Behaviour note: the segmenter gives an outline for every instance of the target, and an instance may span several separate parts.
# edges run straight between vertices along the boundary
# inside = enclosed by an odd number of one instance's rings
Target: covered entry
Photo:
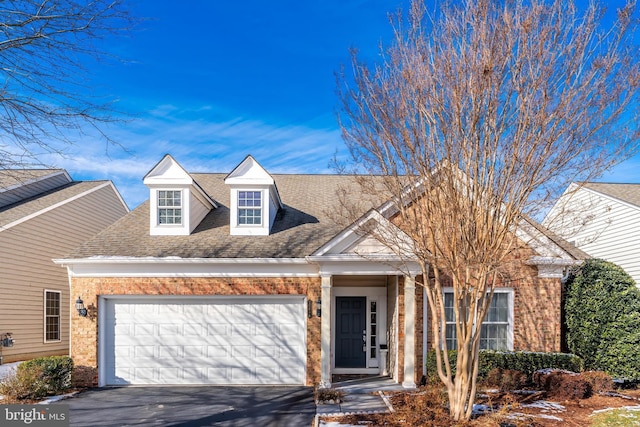
[[[332,343],[333,351],[332,372],[338,374],[381,374],[381,358],[387,356],[388,336],[394,333],[388,328],[387,315],[387,306],[388,280],[387,276],[334,276],[333,280],[332,295],[332,329],[334,331]],[[391,277],[391,283],[395,286],[395,277]]]

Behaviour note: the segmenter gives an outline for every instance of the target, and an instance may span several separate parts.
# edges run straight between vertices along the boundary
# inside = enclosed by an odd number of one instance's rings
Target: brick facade
[[[536,266],[521,265],[521,268],[516,271],[512,271],[511,280],[507,282],[497,284],[497,288],[506,287],[513,289],[513,310],[514,316],[513,323],[513,350],[519,350],[549,352],[561,352],[561,293],[562,289],[561,278],[539,278]],[[433,349],[433,342],[429,333],[428,347]]]
[[[71,355],[76,365],[75,382],[81,385],[95,386],[98,382],[98,296],[103,295],[201,295],[205,296],[262,295],[304,295],[308,300],[315,301],[321,296],[321,278],[73,278],[71,282],[73,299],[81,295],[89,314],[86,318],[72,315],[71,342]],[[561,288],[560,279],[537,278],[537,267],[522,265],[514,274],[510,282],[497,285],[511,287],[514,291],[514,350],[547,351],[560,351],[560,308]],[[393,299],[388,300],[389,313],[397,313],[397,337],[390,337],[390,344],[397,343],[397,349],[391,349],[389,354],[394,360],[397,352],[397,366],[390,360],[391,374],[398,373],[396,381],[400,383],[404,382],[404,325],[405,321],[404,302],[405,293],[403,277],[399,277],[397,289],[397,308]],[[307,320],[307,385],[319,384],[321,376],[320,355],[320,340],[321,318],[314,316]],[[425,298],[422,285],[416,281],[415,308],[415,381],[418,385],[424,373],[423,344]],[[430,349],[433,345],[429,329],[427,345]],[[391,334],[395,320],[388,318]],[[76,312],[72,301],[72,312]]]
[[[71,283],[71,295],[82,297],[89,313],[87,317],[72,316],[71,341],[71,355],[76,366],[74,381],[80,385],[97,386],[98,380],[98,297],[102,295],[183,295],[223,296],[246,295],[304,295],[308,300],[315,301],[320,297],[320,278],[72,278]],[[307,385],[313,385],[320,382],[320,317],[307,318]],[[72,305],[72,312],[76,311]]]

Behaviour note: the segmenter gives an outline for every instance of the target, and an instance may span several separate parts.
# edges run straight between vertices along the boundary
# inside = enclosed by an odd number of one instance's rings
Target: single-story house
[[[70,321],[69,314],[70,300],[68,275],[52,262],[52,258],[60,258],[130,211],[111,181],[74,181],[64,169],[43,169],[15,170],[5,169],[0,172],[0,364],[44,356],[68,354]]]
[[[188,173],[168,154],[143,179],[151,194],[148,201],[56,263],[68,267],[72,296],[81,298],[89,312],[87,316],[73,315],[71,353],[76,365],[83,368],[88,385],[152,384],[298,384],[330,386],[333,374],[387,374],[407,388],[421,380],[428,339],[424,289],[416,280],[417,266],[399,270],[400,260],[370,236],[364,235],[357,224],[339,227],[334,219],[339,206],[337,192],[360,198],[352,177],[339,175],[270,174],[250,155],[228,173]],[[561,282],[564,270],[579,258],[574,251],[533,223],[521,232],[528,242],[528,251],[508,284],[499,285],[483,339],[483,347],[545,351],[559,351]],[[388,212],[366,205],[358,223],[376,224],[389,223]]]
[[[635,280],[636,284],[640,287],[640,184],[624,183],[607,183],[586,182],[571,184],[547,214],[543,221],[544,225],[588,254],[592,257],[601,258],[619,265]]]

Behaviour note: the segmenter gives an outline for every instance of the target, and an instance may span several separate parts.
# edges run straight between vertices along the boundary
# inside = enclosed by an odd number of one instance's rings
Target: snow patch
[[[492,407],[482,404],[474,404],[472,410],[472,415],[481,415],[492,411]]]
[[[591,415],[592,416],[596,414],[617,410],[634,411],[640,411],[640,405],[636,406],[627,406],[615,408],[606,408],[598,410],[594,410]]]
[[[528,408],[535,408],[540,409],[544,412],[550,412],[555,413],[566,412],[566,407],[558,403],[541,400],[527,404],[522,404],[521,407]]]
[[[537,418],[558,421],[562,422],[565,421],[561,418],[553,415],[543,414],[534,414],[514,413],[510,413],[507,418],[516,420],[520,420],[533,418]]]
[[[71,393],[55,396],[50,397],[40,402],[37,403],[39,404],[48,404],[62,400],[73,396],[79,392],[76,391]]]

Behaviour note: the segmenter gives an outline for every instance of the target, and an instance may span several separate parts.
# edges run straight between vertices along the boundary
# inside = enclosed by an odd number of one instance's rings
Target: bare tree
[[[603,10],[592,4],[580,11],[572,1],[516,0],[468,0],[447,3],[428,12],[422,1],[414,0],[406,20],[400,13],[392,20],[396,36],[390,47],[381,49],[381,61],[369,66],[353,55],[353,76],[339,76],[339,91],[343,102],[339,120],[351,157],[345,168],[350,172],[365,172],[372,180],[362,179],[363,192],[375,192],[391,201],[392,220],[414,241],[410,255],[420,264],[428,302],[439,376],[447,389],[453,419],[469,419],[475,394],[481,330],[496,282],[509,280],[509,265],[524,245],[518,236],[529,215],[539,216],[571,181],[590,180],[637,149],[639,137],[640,50],[633,43],[635,3],[628,3],[617,12],[617,20],[606,30],[602,25]],[[458,356],[454,376],[446,355],[444,286],[452,286]],[[377,239],[401,255],[408,246],[388,233],[378,233]],[[343,213],[357,212],[346,207]]]
[[[0,2],[0,169],[25,167],[41,164],[40,155],[59,151],[71,141],[71,133],[81,134],[88,127],[98,130],[107,142],[111,142],[102,130],[105,123],[112,121],[111,100],[98,94],[87,78],[86,60],[104,59],[105,55],[96,42],[108,35],[128,29],[133,21],[120,0],[12,0]]]

